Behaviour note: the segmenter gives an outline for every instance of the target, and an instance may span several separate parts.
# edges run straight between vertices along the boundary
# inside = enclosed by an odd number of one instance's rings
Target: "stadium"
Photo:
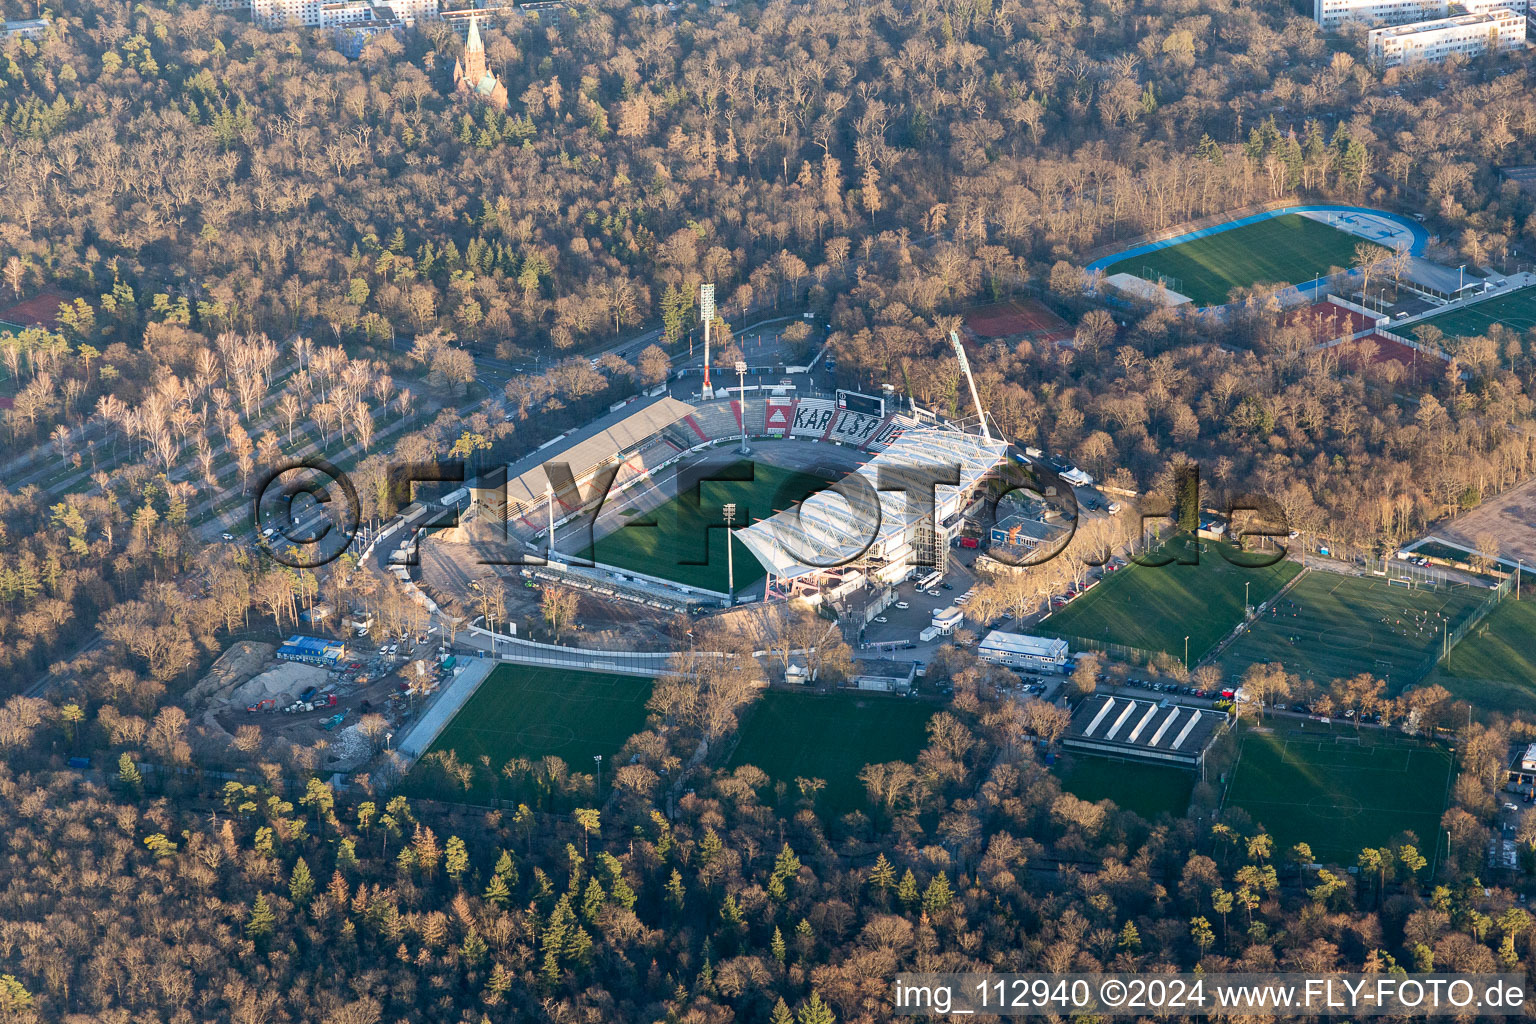
[[[905,578],[946,568],[951,541],[980,506],[979,485],[1006,455],[1007,443],[945,423],[920,409],[898,409],[896,398],[841,391],[822,397],[782,385],[733,389],[730,397],[687,402],[665,395],[632,400],[590,425],[557,439],[506,470],[483,475],[472,485],[468,520],[496,524],[530,564],[523,574],[670,612],[696,612],[754,600],[795,598],[831,603],[840,616],[864,622],[885,606],[880,596]],[[894,477],[923,478],[942,466],[954,484],[932,487],[933,511],[904,490],[879,490]]]

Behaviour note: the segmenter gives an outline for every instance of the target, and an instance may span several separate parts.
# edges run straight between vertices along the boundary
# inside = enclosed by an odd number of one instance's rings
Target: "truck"
[[[931,641],[940,635],[941,630],[935,626],[929,626],[922,630],[920,634],[920,641],[926,643]]]
[[[326,731],[332,731],[344,721],[346,717],[346,712],[342,711],[337,713],[322,724],[322,728]]]
[[[300,703],[307,703],[311,701],[318,692],[318,688],[312,685],[306,688],[300,695],[298,699]]]

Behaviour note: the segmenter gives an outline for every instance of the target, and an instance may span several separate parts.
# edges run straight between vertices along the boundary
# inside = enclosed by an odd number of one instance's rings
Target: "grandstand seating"
[[[688,450],[701,442],[697,433],[689,426],[684,423],[671,425],[663,430],[661,436],[679,450]]]
[[[745,407],[745,423],[748,436],[759,437],[766,435],[766,398],[762,395],[747,399]]]
[[[823,399],[801,399],[797,406],[791,434],[796,437],[822,437],[832,424],[837,411],[835,402]]]
[[[690,419],[697,424],[700,430],[708,440],[717,440],[739,435],[740,427],[731,402],[722,401],[700,405]]]
[[[876,452],[882,451],[891,446],[902,433],[904,428],[894,422],[892,418],[887,418],[881,427],[874,432],[865,446],[868,450]]]
[[[874,436],[884,421],[880,417],[845,409],[837,416],[825,435],[827,439],[863,446]]]
[[[636,479],[648,476],[670,459],[674,457],[681,449],[663,436],[659,435],[648,440],[623,463],[615,479],[615,486],[619,488],[625,487]]]

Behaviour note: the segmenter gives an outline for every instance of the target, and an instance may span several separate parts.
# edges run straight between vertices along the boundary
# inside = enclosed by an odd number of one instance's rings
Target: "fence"
[[[1161,664],[1180,661],[1178,656],[1163,652],[1156,652],[1124,645],[1074,636],[1063,636],[1074,649],[1098,653],[1116,661],[1156,669]]]
[[[1508,596],[1515,586],[1516,574],[1509,574],[1491,592],[1488,597],[1469,613],[1456,627],[1445,634],[1441,650],[1426,657],[1414,675],[1414,682],[1422,681],[1439,664],[1447,658],[1456,645]]]

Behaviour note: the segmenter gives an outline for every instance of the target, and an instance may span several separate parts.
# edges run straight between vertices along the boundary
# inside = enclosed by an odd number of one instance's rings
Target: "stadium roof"
[[[534,452],[511,467],[506,492],[508,505],[529,504],[542,499],[549,484],[543,466],[547,461],[568,463],[574,480],[578,481],[597,465],[692,413],[693,406],[664,395],[654,402],[640,407],[617,419],[606,417],[571,434],[564,440],[572,442],[564,447],[549,445]]]
[[[1095,693],[1085,698],[1075,710],[1063,741],[1064,746],[1106,754],[1193,765],[1198,763],[1205,749],[1227,719],[1226,713],[1212,709]]]
[[[959,486],[938,488],[939,504],[946,492],[971,490],[1003,458],[1009,443],[944,428],[921,427],[905,430],[894,444],[855,471],[868,482],[868,490],[834,491],[836,485],[810,497],[800,505],[736,531],[735,536],[776,576],[792,578],[857,560],[865,551],[879,551],[919,522],[921,512],[915,507],[909,508],[904,492],[876,490],[882,467],[959,467]],[[871,522],[878,522],[874,540],[868,544]]]

